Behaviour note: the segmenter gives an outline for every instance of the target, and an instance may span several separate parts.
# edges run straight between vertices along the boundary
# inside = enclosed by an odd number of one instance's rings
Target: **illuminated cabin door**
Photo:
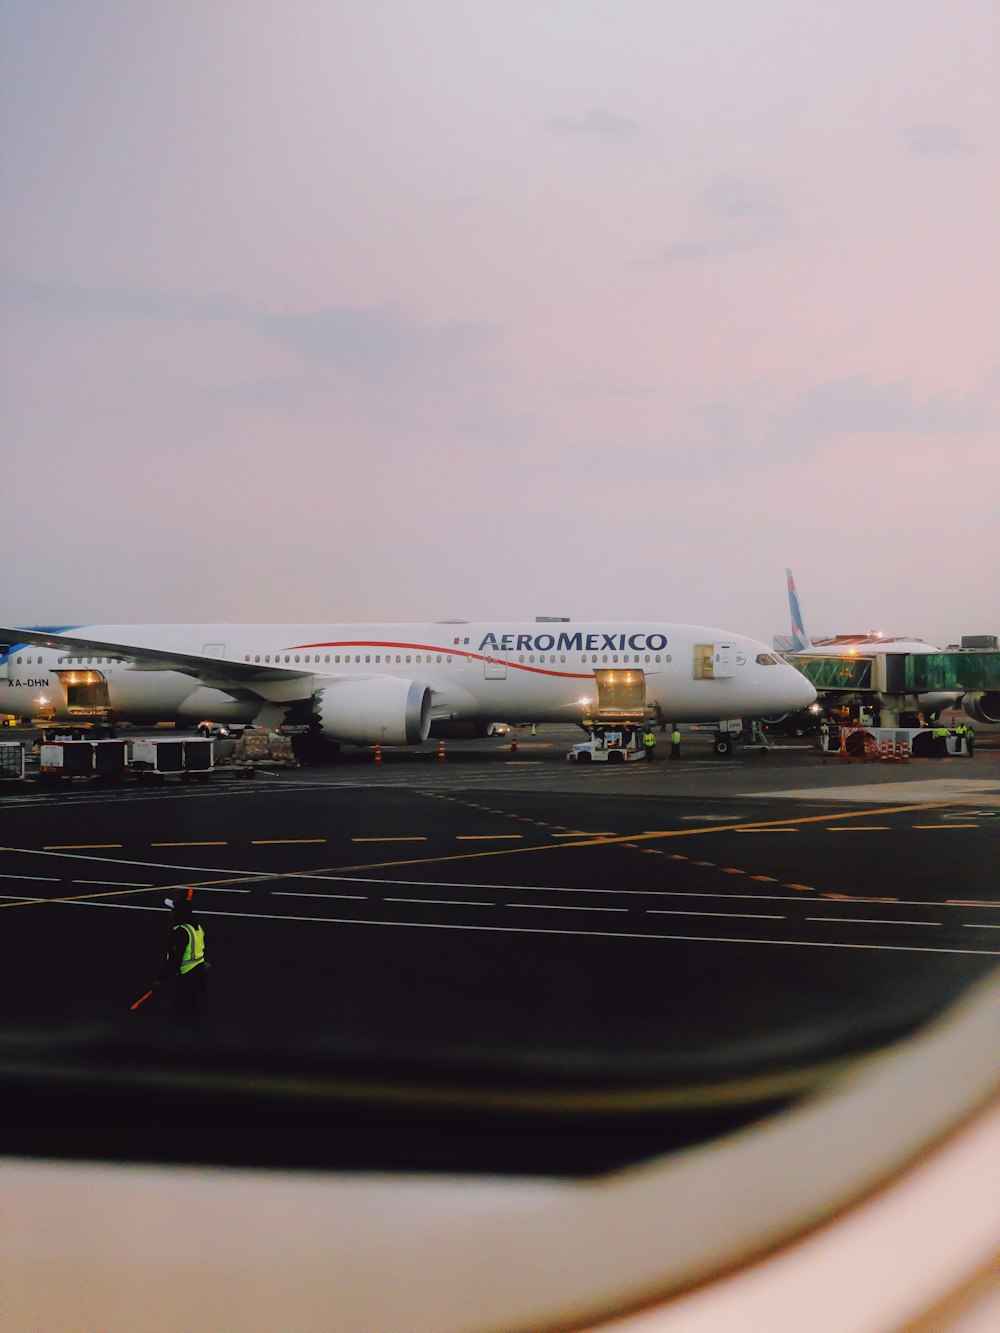
[[[55,673],[59,678],[65,693],[67,712],[77,716],[100,716],[106,714],[110,707],[109,691],[107,681],[101,672],[91,669],[82,669],[73,671],[59,671]]]
[[[646,689],[645,675],[642,669],[600,669],[595,671],[597,690],[597,716],[601,718],[643,718],[645,711]]]

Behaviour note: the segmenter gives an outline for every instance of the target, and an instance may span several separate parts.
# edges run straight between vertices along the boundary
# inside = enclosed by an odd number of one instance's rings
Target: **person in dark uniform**
[[[171,926],[166,956],[154,986],[159,988],[173,981],[173,1000],[169,1022],[170,1032],[185,1032],[200,1038],[204,1032],[204,1010],[207,965],[205,951],[205,932],[193,910],[193,889],[187,889],[164,901],[171,910]]]

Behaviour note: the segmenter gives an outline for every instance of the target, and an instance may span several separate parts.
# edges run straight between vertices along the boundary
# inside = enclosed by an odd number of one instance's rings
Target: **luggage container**
[[[138,738],[131,742],[129,768],[141,780],[154,779],[163,780],[169,775],[177,775],[184,781],[197,780],[206,781],[213,766],[213,740],[204,738],[157,738]]]
[[[116,781],[126,774],[125,741],[113,739],[101,740],[63,740],[43,744],[40,748],[40,776],[46,780],[56,780],[79,777]]]
[[[13,742],[5,741],[0,743],[0,781],[14,781],[23,780],[25,775],[25,751],[22,742]]]

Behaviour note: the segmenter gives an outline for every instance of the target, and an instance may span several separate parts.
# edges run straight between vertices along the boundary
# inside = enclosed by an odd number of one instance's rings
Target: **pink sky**
[[[1000,9],[984,0],[666,4],[643,0],[475,3],[68,3],[3,0],[3,498],[7,561],[4,615],[10,622],[510,618],[539,614],[702,621],[766,637],[787,631],[783,568],[792,565],[812,633],[880,628],[947,643],[963,633],[1000,632],[1000,78]]]

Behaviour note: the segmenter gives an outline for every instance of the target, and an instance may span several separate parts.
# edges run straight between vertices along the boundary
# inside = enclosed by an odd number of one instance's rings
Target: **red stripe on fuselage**
[[[450,656],[461,656],[505,666],[512,670],[516,670],[555,677],[585,680],[593,680],[593,673],[582,673],[558,671],[516,663],[504,658],[490,657],[454,646],[446,647],[423,644],[382,641],[339,641],[337,642],[302,644],[282,651],[298,651],[307,649],[356,647],[361,648],[384,648],[428,652]]]

